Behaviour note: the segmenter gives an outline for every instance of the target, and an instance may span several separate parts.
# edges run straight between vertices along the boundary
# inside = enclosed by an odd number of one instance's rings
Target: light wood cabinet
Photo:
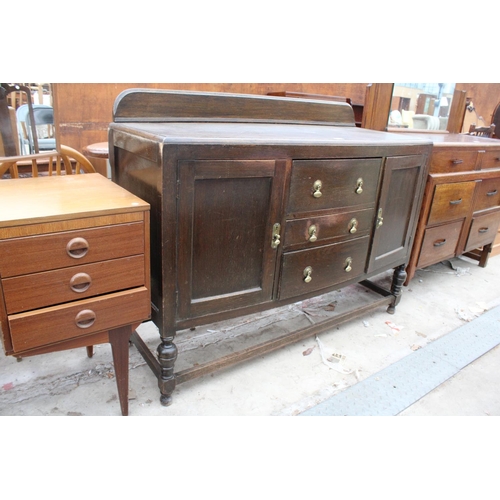
[[[128,414],[128,345],[130,336],[137,325],[150,317],[149,236],[149,205],[99,174],[80,175],[4,180],[0,181],[0,331],[6,354],[20,357],[85,346],[91,355],[93,345],[106,342],[111,343],[122,414]]]

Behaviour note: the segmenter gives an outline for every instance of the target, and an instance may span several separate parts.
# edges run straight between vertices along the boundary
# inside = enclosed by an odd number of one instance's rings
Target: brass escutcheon
[[[308,266],[304,269],[303,273],[304,275],[304,282],[307,283],[311,282],[312,280],[312,267]]]
[[[352,259],[353,258],[349,257],[345,260],[344,266],[344,270],[347,272],[350,272],[352,269]]]
[[[378,228],[382,226],[383,224],[382,209],[381,207],[378,211],[378,214],[376,224],[376,228]]]
[[[280,232],[281,226],[278,222],[273,225],[271,246],[274,250],[275,249],[280,245]]]
[[[362,186],[363,188],[363,180],[362,178],[358,178],[356,182],[356,188],[355,192],[358,194],[361,194],[363,191]]]
[[[322,196],[322,192],[321,191],[322,187],[322,183],[320,180],[316,180],[313,185],[313,197],[318,198]]]
[[[356,233],[357,231],[358,222],[356,218],[352,218],[349,223],[348,229],[349,227],[349,232],[352,234]]]
[[[317,239],[317,229],[316,225],[311,225],[308,230],[309,235],[309,239],[307,239],[311,242],[315,242]]]

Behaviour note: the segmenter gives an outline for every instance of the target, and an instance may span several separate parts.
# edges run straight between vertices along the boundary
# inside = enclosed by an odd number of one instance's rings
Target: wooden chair
[[[475,124],[471,124],[467,135],[472,135],[486,137],[492,137],[494,134],[495,128],[495,124],[491,124],[490,126],[480,127],[476,127],[476,125]]]
[[[0,157],[0,178],[36,177],[46,175],[72,175],[84,173],[95,173],[96,171],[91,162],[85,156],[74,149],[67,146],[60,146],[57,151],[50,151],[28,155]]]

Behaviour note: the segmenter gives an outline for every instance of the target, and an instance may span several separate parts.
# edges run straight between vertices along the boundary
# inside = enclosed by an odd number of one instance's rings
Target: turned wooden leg
[[[129,376],[129,340],[133,330],[131,325],[114,329],[109,331],[109,342],[111,345],[116,379],[120,403],[122,415],[127,416],[128,414]]]
[[[173,336],[169,337],[162,337],[162,341],[157,349],[158,359],[160,366],[160,375],[158,378],[158,383],[161,394],[160,401],[163,406],[169,406],[172,402],[172,394],[175,388],[176,382],[174,372],[174,366],[177,355],[177,348],[173,342]]]
[[[394,271],[391,289],[391,293],[394,297],[392,303],[388,306],[387,311],[390,314],[394,314],[396,305],[400,302],[401,298],[402,287],[406,279],[407,275],[404,264],[400,266],[396,267]]]

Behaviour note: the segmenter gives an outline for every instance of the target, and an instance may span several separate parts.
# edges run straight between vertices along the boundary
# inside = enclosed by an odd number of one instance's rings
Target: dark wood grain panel
[[[362,159],[330,160],[298,160],[293,162],[287,213],[297,213],[315,210],[331,209],[373,204],[376,198],[381,164],[381,158]],[[315,190],[314,185],[316,181],[321,181],[320,197],[314,197]],[[358,195],[357,191],[360,180],[362,184]]]
[[[314,290],[320,290],[352,279],[364,273],[370,238],[367,236],[353,240],[306,250],[285,253],[283,257],[282,272],[280,284],[280,298],[283,299],[307,293]],[[311,281],[306,283],[304,271],[308,267],[312,268]],[[347,259],[351,259],[350,264]]]

